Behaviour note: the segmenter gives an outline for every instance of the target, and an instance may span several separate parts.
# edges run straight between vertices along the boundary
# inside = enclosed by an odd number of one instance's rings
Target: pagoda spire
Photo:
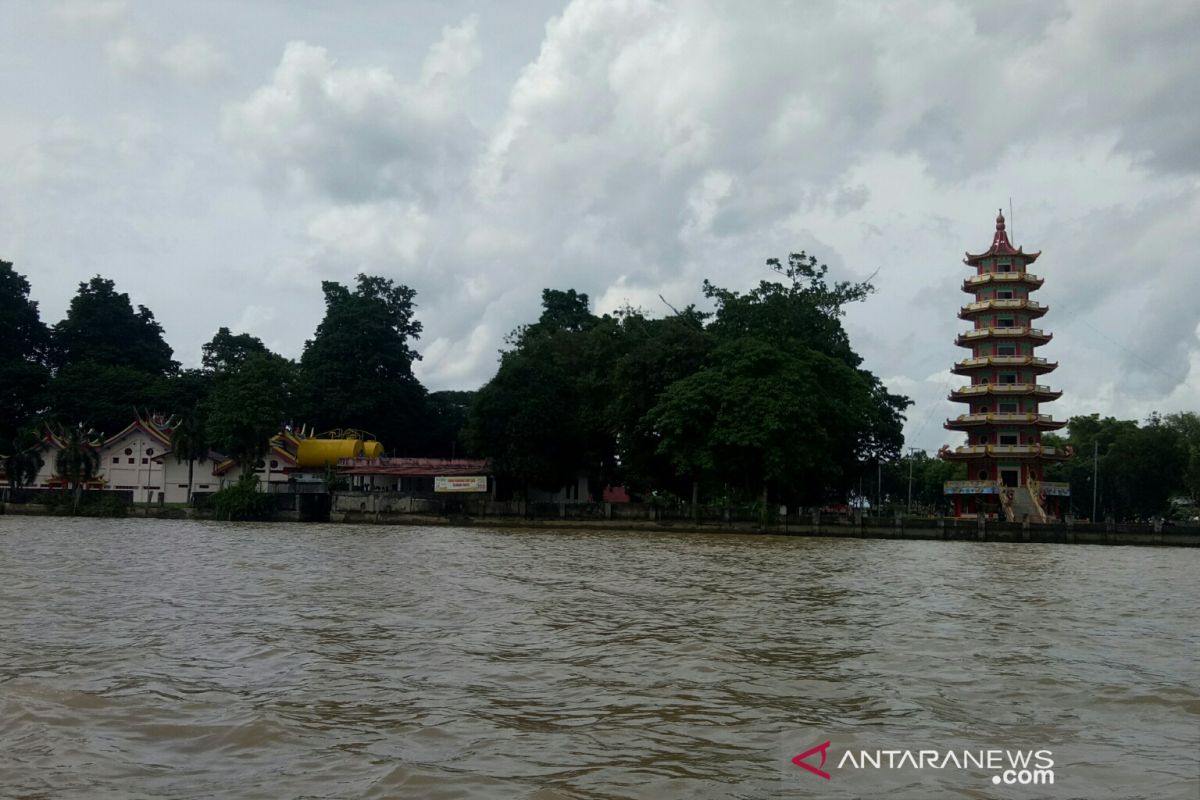
[[[996,219],[996,230],[992,245],[992,252],[1015,252],[1008,238],[1006,230],[1006,223],[1001,208]]]

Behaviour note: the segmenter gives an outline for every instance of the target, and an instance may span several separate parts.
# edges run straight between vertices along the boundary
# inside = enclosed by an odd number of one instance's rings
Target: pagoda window
[[[988,442],[988,438],[989,438],[987,434],[983,434],[979,436],[979,443],[986,445]]]
[[[1006,273],[1012,271],[1012,264],[1008,261],[999,261],[996,268],[998,272]]]
[[[1018,413],[1018,407],[1017,403],[1010,402],[1008,403],[998,403],[998,412],[1003,413]]]
[[[978,474],[978,479],[985,482],[988,478],[988,474],[986,470],[980,470]]]
[[[1017,434],[1000,434],[999,439],[999,443],[1002,445],[1017,445],[1019,441]]]
[[[1015,321],[1013,317],[998,317],[996,323],[997,327],[1004,328],[1009,328],[1014,327],[1014,321]]]
[[[997,299],[1005,300],[1014,299],[1014,294],[1012,290],[998,290],[997,293]]]
[[[1011,357],[1016,355],[1016,347],[1012,344],[1007,344],[997,346],[997,355],[1002,356],[1007,356]]]
[[[1017,374],[1013,373],[1003,373],[999,375],[999,383],[1004,384],[1017,384]]]

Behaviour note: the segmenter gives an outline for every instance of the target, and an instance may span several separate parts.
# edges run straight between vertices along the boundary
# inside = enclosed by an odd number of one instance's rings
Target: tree
[[[77,513],[83,485],[95,477],[99,467],[99,452],[94,440],[95,432],[89,429],[87,431],[81,423],[60,429],[57,433],[59,448],[56,458],[56,473],[71,485],[73,497],[73,514]]]
[[[20,429],[29,423],[32,417],[39,412],[43,393],[49,377],[47,362],[50,340],[49,330],[40,320],[37,303],[29,299],[30,286],[25,277],[15,272],[10,262],[0,261],[0,342],[0,448],[13,452],[18,450],[14,443]]]
[[[213,447],[235,459],[245,469],[252,469],[260,457],[267,452],[270,438],[275,435],[289,418],[295,381],[295,367],[293,363],[277,355],[250,354],[238,369],[224,374],[216,382],[208,405],[206,431]]]
[[[623,338],[620,355],[614,360],[611,372],[612,398],[607,410],[607,418],[615,437],[615,445],[620,466],[618,480],[634,492],[648,492],[654,489],[665,490],[682,497],[690,488],[695,501],[698,497],[701,472],[688,472],[684,482],[672,461],[659,452],[660,434],[646,417],[670,385],[697,372],[705,363],[715,344],[715,338],[704,329],[705,315],[691,306],[663,319],[650,319],[638,311],[627,309],[618,314]]]
[[[1054,434],[1045,434],[1042,438],[1043,445],[1058,447],[1071,446],[1076,456],[1065,462],[1052,463],[1045,468],[1045,480],[1070,483],[1071,491],[1071,504],[1076,513],[1090,517],[1094,488],[1097,502],[1097,515],[1101,514],[1106,510],[1114,512],[1111,478],[1107,460],[1109,452],[1118,440],[1137,430],[1137,422],[1133,420],[1119,420],[1112,417],[1101,418],[1098,414],[1074,416],[1069,420],[1066,437]],[[1094,469],[1093,456],[1098,460],[1101,469]],[[1099,484],[1094,486],[1093,479],[1098,474]]]
[[[1169,414],[1163,421],[1174,432],[1186,454],[1187,461],[1183,478],[1183,490],[1193,508],[1200,508],[1200,414],[1192,412]]]
[[[4,469],[11,489],[16,490],[34,482],[40,469],[45,464],[41,453],[43,440],[36,430],[31,428],[20,431],[12,440],[9,455],[4,456]]]
[[[59,368],[86,363],[108,366],[125,367],[152,375],[164,375],[175,371],[179,365],[172,358],[172,350],[163,337],[163,330],[148,308],[140,305],[135,310],[127,294],[116,292],[114,281],[97,276],[85,283],[80,283],[77,294],[71,301],[66,318],[54,327],[52,337],[54,365]]]
[[[204,422],[199,408],[195,407],[178,419],[171,432],[171,449],[177,463],[188,462],[188,476],[187,503],[191,504],[193,483],[194,465],[196,460],[205,461],[208,457],[209,449],[205,433]]]
[[[1169,500],[1175,492],[1183,488],[1183,480],[1188,461],[1188,454],[1177,434],[1156,415],[1152,415],[1145,425],[1133,429],[1115,441],[1104,459],[1103,472],[1110,477],[1114,507],[1121,516],[1144,520],[1169,513]]]
[[[445,390],[430,393],[427,398],[425,445],[422,449],[428,456],[448,458],[469,454],[469,449],[465,449],[462,439],[470,407],[476,392],[466,391]]]
[[[229,328],[222,326],[209,342],[202,346],[202,365],[205,370],[214,373],[226,372],[237,368],[252,354],[266,355],[270,352],[260,339],[249,334],[232,334]]]
[[[862,358],[853,350],[841,322],[846,304],[866,299],[875,289],[869,282],[826,282],[828,268],[804,252],[790,254],[786,265],[773,258],[765,263],[785,280],[760,282],[757,288],[743,294],[717,287],[705,280],[704,293],[717,304],[709,330],[722,344],[751,340],[811,364],[813,355],[820,355],[855,371],[859,379],[851,383],[834,376],[833,391],[847,390],[841,401],[850,404],[836,409],[828,421],[841,432],[826,449],[820,485],[812,483],[816,476],[810,474],[805,490],[799,493],[806,502],[816,502],[820,495],[844,496],[863,470],[896,459],[902,449],[904,410],[912,403],[908,398],[890,393],[877,377],[861,367]],[[822,408],[824,388],[809,398],[795,397],[796,402],[811,409]],[[793,367],[783,370],[799,383],[802,372]],[[819,369],[833,376],[842,374],[826,363]],[[747,388],[745,379],[729,382],[728,387]],[[758,391],[771,392],[770,386],[760,383]]]
[[[383,278],[359,275],[354,291],[336,282],[322,282],[327,311],[313,338],[307,342],[300,362],[302,394],[299,405],[307,421],[320,429],[351,427],[371,431],[390,449],[410,448],[413,443],[424,444],[425,424],[425,391],[412,373],[412,363],[420,357],[409,344],[419,337],[421,325],[414,317],[414,290]]]
[[[71,424],[72,420],[108,434],[121,430],[132,420],[136,409],[145,405],[162,393],[163,378],[131,367],[83,362],[62,367],[51,381],[47,394],[50,407],[48,416],[62,424]]]
[[[496,470],[527,488],[558,489],[583,473],[593,487],[607,483],[615,471],[615,439],[606,414],[613,394],[612,367],[620,353],[621,330],[616,318],[593,316],[587,309],[587,294],[547,289],[542,293],[543,311],[538,321],[513,332],[507,340],[512,349],[502,354],[497,375],[477,393],[468,417],[465,439],[474,452],[492,459]]]
[[[472,450],[491,459],[497,473],[517,480],[526,490],[531,486],[548,489],[559,488],[574,476],[580,464],[584,445],[570,404],[573,393],[570,376],[549,359],[539,358],[522,350],[503,354],[497,375],[478,391],[471,408],[465,437]]]
[[[760,490],[764,513],[772,487],[786,497],[809,503],[823,500],[824,488],[840,478],[839,452],[854,453],[863,432],[871,426],[872,390],[860,373],[840,361],[813,350],[780,348],[756,338],[742,337],[717,347],[705,368],[669,386],[648,416],[661,437],[659,451],[673,462],[681,474],[706,474],[751,491]]]

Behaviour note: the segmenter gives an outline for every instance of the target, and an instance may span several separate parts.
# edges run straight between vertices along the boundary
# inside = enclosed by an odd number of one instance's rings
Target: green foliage
[[[54,327],[52,336],[54,365],[60,368],[85,363],[128,368],[152,375],[162,375],[175,371],[179,365],[172,358],[172,351],[163,338],[163,329],[146,307],[139,305],[135,311],[127,294],[117,292],[113,281],[97,276],[85,283],[80,283],[78,292],[70,304],[67,317]]]
[[[42,438],[36,429],[29,428],[18,432],[10,441],[11,450],[3,458],[5,472],[11,489],[19,489],[34,482],[39,471],[44,464],[41,445]]]
[[[523,484],[550,489],[560,487],[580,466],[583,443],[571,406],[574,391],[570,374],[552,361],[521,350],[504,354],[497,376],[479,391],[471,408],[466,437],[471,449],[492,458],[495,469]]]
[[[307,342],[300,363],[302,393],[298,400],[303,419],[320,429],[348,427],[374,432],[387,448],[410,452],[425,445],[425,391],[412,373],[412,363],[420,357],[410,346],[421,333],[421,325],[414,317],[414,290],[389,280],[359,274],[354,291],[337,282],[322,282],[327,311],[312,340]]]
[[[690,307],[664,319],[650,319],[630,308],[618,314],[623,338],[621,353],[612,366],[612,398],[607,410],[608,423],[615,433],[616,459],[621,466],[619,480],[632,491],[643,493],[656,489],[669,490],[681,495],[690,493],[690,476],[680,476],[671,459],[659,451],[660,435],[647,417],[668,387],[698,371],[706,362],[716,342],[704,329],[705,315]]]
[[[839,453],[855,453],[860,432],[870,424],[872,394],[862,375],[842,362],[815,351],[797,347],[784,349],[757,338],[743,337],[721,345],[714,351],[707,367],[671,385],[648,415],[650,423],[660,434],[659,452],[669,457],[680,474],[701,475],[745,488],[750,493],[767,485],[810,504],[823,500],[825,487],[836,484],[841,478]]]
[[[846,489],[865,459],[890,460],[899,455],[906,398],[889,393],[876,376],[862,369],[840,322],[844,304],[865,298],[872,290],[869,284],[825,283],[826,268],[804,253],[791,255],[787,267],[768,261],[788,282],[765,282],[745,295],[705,283],[704,292],[717,306],[712,315],[689,308],[657,321],[633,309],[598,317],[587,311],[587,296],[573,291],[545,290],[540,320],[511,334],[497,374],[477,395],[469,415],[466,438],[477,453],[491,457],[498,471],[523,483],[555,489],[582,472],[590,476],[594,490],[604,483],[626,482],[632,490],[689,494],[696,483],[707,485],[710,496],[728,483],[764,503],[763,490],[812,502]]]
[[[86,362],[69,365],[59,369],[51,383],[48,392],[52,418],[64,423],[80,421],[102,433],[110,435],[126,427],[133,418],[134,410],[159,394],[162,386],[162,377],[126,366]]]
[[[1193,508],[1200,508],[1200,414],[1191,412],[1167,415],[1163,420],[1165,425],[1174,432],[1185,455],[1186,461],[1181,490]]]
[[[40,319],[37,303],[29,299],[30,286],[25,277],[14,271],[12,263],[0,261],[0,340],[0,450],[11,453],[18,449],[13,441],[22,427],[26,426],[39,411],[40,402],[49,377],[47,363],[50,341],[50,332]]]
[[[222,326],[211,340],[202,347],[202,365],[205,370],[214,373],[221,373],[238,369],[250,355],[266,355],[270,352],[260,339],[248,334],[232,334],[229,328]]]
[[[1113,506],[1121,516],[1143,519],[1167,513],[1171,496],[1182,487],[1188,455],[1175,431],[1171,430],[1158,416],[1152,416],[1145,425],[1134,429],[1114,442],[1105,459],[1105,474],[1110,482]]]
[[[1046,468],[1046,480],[1070,482],[1072,493],[1071,503],[1076,515],[1091,517],[1094,475],[1097,516],[1112,515],[1119,519],[1147,519],[1154,516],[1168,516],[1172,513],[1171,498],[1177,496],[1194,501],[1194,481],[1200,470],[1200,459],[1196,459],[1198,422],[1195,414],[1189,412],[1165,417],[1152,415],[1143,426],[1132,420],[1120,420],[1095,414],[1070,418],[1067,437],[1048,435],[1042,438],[1046,444],[1071,446],[1076,454],[1072,460]]]
[[[221,520],[271,520],[275,514],[275,504],[273,496],[258,491],[258,478],[251,468],[242,474],[237,482],[218,491],[208,498],[207,507],[212,510],[215,518]]]
[[[198,406],[193,409],[177,419],[171,433],[171,450],[178,464],[187,461],[188,467],[187,501],[191,503],[195,461],[207,460],[209,449],[204,419]]]
[[[433,457],[448,458],[470,455],[470,451],[461,440],[461,435],[467,423],[469,409],[476,393],[472,391],[445,390],[431,393],[427,396],[425,431],[426,446],[423,454]]]
[[[206,437],[215,449],[232,457],[245,467],[252,467],[267,450],[269,441],[289,418],[295,381],[295,367],[293,363],[275,354],[249,354],[237,369],[221,374],[216,378],[212,394],[206,406],[207,412]]]
[[[55,472],[71,486],[73,497],[73,512],[78,510],[83,484],[95,478],[99,467],[99,453],[95,443],[95,431],[87,430],[81,424],[58,429],[57,436],[60,446],[56,456]]]

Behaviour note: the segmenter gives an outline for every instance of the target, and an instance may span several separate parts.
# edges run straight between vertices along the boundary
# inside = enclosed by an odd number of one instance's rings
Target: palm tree
[[[99,466],[99,453],[93,442],[95,431],[85,430],[81,424],[61,430],[58,435],[60,446],[56,459],[56,473],[71,484],[74,498],[72,514],[77,512],[84,483],[91,480],[96,476]]]
[[[44,462],[41,454],[40,439],[34,431],[23,431],[9,442],[12,453],[4,457],[4,471],[8,478],[10,489],[15,491],[28,484],[33,483]]]
[[[194,464],[196,460],[203,461],[207,459],[209,450],[203,423],[196,408],[191,413],[183,416],[173,428],[171,434],[171,447],[177,463],[187,460],[189,465],[187,495],[187,501],[190,506],[192,498]]]

